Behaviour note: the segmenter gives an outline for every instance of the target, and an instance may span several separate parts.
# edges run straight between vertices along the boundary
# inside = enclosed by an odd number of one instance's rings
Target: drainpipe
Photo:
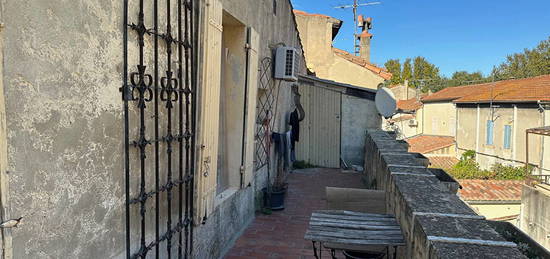
[[[477,104],[477,114],[476,131],[476,146],[475,153],[476,151],[476,156],[475,157],[477,163],[478,161],[478,155],[477,155],[479,151],[479,145],[480,127],[480,106],[481,105]]]
[[[456,104],[456,103],[454,104],[455,108],[455,157],[458,153],[458,108]]]
[[[516,104],[514,104],[513,107],[513,125],[512,144],[512,160],[516,160],[517,156],[517,140],[519,136],[517,134],[518,123],[518,119],[517,115],[518,113],[518,109]]]
[[[245,49],[246,53],[245,58],[245,75],[244,96],[243,119],[242,143],[241,150],[241,156],[240,179],[240,189],[244,188],[244,175],[246,168],[245,162],[246,148],[246,137],[247,127],[248,105],[248,94],[249,74],[250,60],[249,62],[250,50],[250,35],[251,33],[250,28],[247,28],[246,35],[246,42]]]
[[[542,134],[540,137],[540,155],[539,170],[539,174],[543,175],[544,161],[544,152],[545,154],[544,146],[545,138]],[[539,111],[541,114],[541,127],[544,127],[545,125],[546,118],[545,113],[545,108],[539,99],[537,102],[539,106]]]

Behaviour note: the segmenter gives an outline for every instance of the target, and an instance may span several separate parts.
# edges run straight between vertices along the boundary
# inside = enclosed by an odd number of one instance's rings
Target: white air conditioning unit
[[[294,82],[299,81],[297,75],[299,64],[299,56],[296,49],[292,47],[278,47],[276,51],[275,62],[275,76],[274,74],[275,79],[279,79],[287,81],[292,81]]]
[[[412,119],[410,120],[409,121],[409,126],[413,127],[418,126],[418,121],[416,119]]]

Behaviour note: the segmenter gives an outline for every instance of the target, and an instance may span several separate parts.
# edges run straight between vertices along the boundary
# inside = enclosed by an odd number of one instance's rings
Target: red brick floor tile
[[[286,258],[307,259],[314,258],[311,242],[304,239],[305,232],[309,223],[309,217],[314,210],[326,209],[325,186],[338,187],[363,188],[360,175],[356,173],[343,173],[337,169],[304,169],[290,174],[288,178],[289,187],[285,201],[285,209],[281,211],[274,211],[272,215],[258,214],[255,219],[236,242],[231,250],[224,257],[228,259],[251,258]],[[323,250],[322,258],[330,258],[330,251]]]

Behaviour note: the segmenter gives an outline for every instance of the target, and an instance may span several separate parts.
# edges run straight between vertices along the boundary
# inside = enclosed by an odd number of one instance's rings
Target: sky
[[[550,36],[550,0],[386,0],[359,0],[359,3],[381,1],[380,5],[373,5],[359,8],[359,13],[373,18],[371,62],[381,66],[389,59],[399,59],[403,61],[406,57],[425,56],[427,60],[440,68],[440,72],[446,76],[451,76],[453,72],[464,70],[471,72],[480,71],[486,75],[490,73],[493,67],[505,61],[507,55],[523,51],[526,48],[532,48]],[[291,0],[295,9],[313,13],[325,14],[344,21],[343,26],[334,42],[334,46],[351,52],[353,51],[353,15],[351,9],[334,9],[335,6],[352,4],[354,0]]]

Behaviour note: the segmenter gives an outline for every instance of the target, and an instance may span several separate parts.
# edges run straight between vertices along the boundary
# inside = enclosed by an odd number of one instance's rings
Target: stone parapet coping
[[[527,258],[516,248],[516,244],[507,241],[490,226],[483,216],[478,215],[455,194],[451,193],[438,179],[431,174],[418,158],[408,153],[405,147],[394,139],[387,133],[381,130],[369,129],[367,133],[364,172],[367,183],[372,188],[386,190],[386,204],[388,212],[395,215],[403,230],[407,245],[400,253],[406,258]]]

